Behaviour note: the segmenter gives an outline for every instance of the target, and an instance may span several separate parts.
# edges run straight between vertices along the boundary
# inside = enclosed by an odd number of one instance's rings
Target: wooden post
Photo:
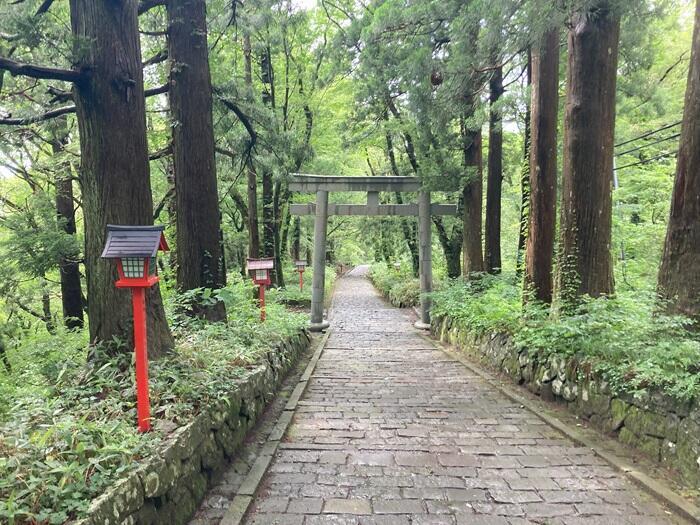
[[[139,432],[147,432],[151,430],[150,413],[149,386],[148,367],[147,333],[146,314],[146,289],[143,287],[135,287],[131,289],[132,295],[133,319],[135,356],[137,402],[137,419]]]
[[[313,264],[314,270],[312,284],[312,301],[310,330],[319,332],[329,327],[329,323],[324,320],[325,262],[328,213],[328,203],[329,195],[328,191],[322,190],[317,191],[316,206],[316,212],[314,228],[314,241]]]
[[[419,194],[419,260],[420,276],[421,298],[421,319],[415,324],[416,328],[423,329],[430,329],[430,313],[431,301],[427,294],[432,293],[432,266],[431,213],[431,196],[429,191],[421,191]]]

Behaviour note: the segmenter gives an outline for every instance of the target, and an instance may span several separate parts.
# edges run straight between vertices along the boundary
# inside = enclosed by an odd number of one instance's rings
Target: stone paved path
[[[340,280],[334,301],[332,333],[278,454],[270,467],[245,522],[249,525],[317,525],[522,524],[652,524],[681,523],[587,449],[575,445],[528,411],[515,404],[418,335],[407,312],[390,307],[380,299],[368,281],[356,273]]]

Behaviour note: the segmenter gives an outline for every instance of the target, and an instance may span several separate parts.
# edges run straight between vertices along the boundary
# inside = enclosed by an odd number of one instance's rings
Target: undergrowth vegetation
[[[278,288],[269,290],[268,295],[273,301],[292,307],[309,307],[311,303],[311,296],[313,275],[314,273],[313,268],[310,264],[303,273],[303,291],[300,287],[299,275],[293,267],[290,265],[285,268],[285,288]],[[335,269],[331,266],[327,266],[325,272],[325,297],[329,299],[336,279],[336,274]]]
[[[402,308],[415,306],[419,304],[420,298],[420,284],[418,279],[414,277],[408,265],[403,264],[398,268],[390,268],[385,262],[372,265],[369,276],[376,288],[395,306]]]
[[[682,317],[665,315],[659,312],[658,301],[652,292],[621,293],[613,298],[587,299],[573,311],[565,314],[529,302],[524,308],[519,283],[513,273],[496,276],[485,275],[470,281],[456,280],[433,294],[433,315],[437,317],[450,317],[453,326],[477,336],[498,332],[510,334],[518,347],[537,352],[542,360],[553,354],[576,357],[583,362],[587,362],[609,382],[616,392],[643,393],[655,388],[681,400],[689,400],[700,394],[700,335],[687,330],[690,321]]]
[[[226,303],[229,321],[225,324],[212,324],[176,315],[176,311],[191,299],[192,293],[180,297],[171,304],[171,322],[177,343],[175,350],[164,358],[150,363],[151,405],[155,431],[145,435],[137,434],[132,353],[87,361],[87,341],[84,333],[61,331],[51,338],[43,335],[22,339],[20,346],[8,350],[12,373],[0,369],[0,523],[43,523],[60,524],[86,511],[90,501],[141,458],[153,451],[169,430],[187,422],[203,408],[231,389],[231,381],[240,376],[283,338],[297,332],[305,323],[306,315],[290,312],[275,301],[268,305],[268,321],[259,323],[259,312],[250,282],[236,276],[227,287],[215,293]]]

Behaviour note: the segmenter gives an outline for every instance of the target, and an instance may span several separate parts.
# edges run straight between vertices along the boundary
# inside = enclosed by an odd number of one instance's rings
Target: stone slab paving
[[[288,431],[244,521],[249,525],[444,525],[470,524],[515,525],[533,523],[558,525],[630,524],[641,525],[683,523],[638,489],[588,449],[576,445],[432,345],[413,328],[410,313],[387,306],[359,270],[339,281],[333,305],[332,333]]]

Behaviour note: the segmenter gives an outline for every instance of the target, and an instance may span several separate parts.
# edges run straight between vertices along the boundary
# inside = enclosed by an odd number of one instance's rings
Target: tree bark
[[[274,233],[274,253],[276,273],[276,285],[281,288],[285,288],[285,283],[282,259],[283,253],[281,236],[284,210],[284,203],[289,200],[289,193],[283,190],[282,184],[279,180],[274,184],[273,201]]]
[[[204,0],[168,0],[167,7],[169,28],[170,86],[170,103],[173,120],[173,154],[177,212],[176,220],[177,240],[177,285],[180,292],[201,288],[218,289],[225,285],[224,256],[220,240],[221,231],[212,114],[212,92],[207,40],[206,6]],[[191,314],[213,321],[226,320],[225,305],[221,302],[212,305],[192,304]]]
[[[264,257],[275,257],[275,245],[276,231],[273,175],[268,169],[264,169],[262,176],[262,249]],[[263,86],[262,95],[262,102],[274,111],[275,107],[274,80],[274,74],[272,62],[271,52],[268,46],[263,52],[261,58],[261,78]],[[276,268],[272,273],[272,278],[273,284],[277,285],[280,268]]]
[[[298,216],[294,218],[294,222],[292,240],[292,257],[294,261],[301,260],[301,218]]]
[[[417,232],[415,224],[411,225],[405,217],[401,217],[400,221],[402,233],[411,257],[413,274],[418,277],[419,269],[419,258],[417,238]],[[387,148],[387,153],[392,171],[395,176],[400,176],[400,172],[397,163],[391,134],[387,132],[385,137]],[[396,192],[395,196],[397,204],[403,204],[403,198],[400,192]]]
[[[0,360],[3,364],[7,373],[12,373],[12,367],[7,352],[7,348],[3,337],[0,333]]]
[[[51,309],[51,300],[49,290],[44,275],[41,276],[42,286],[42,320],[45,324],[48,333],[52,335],[56,335],[56,324]]]
[[[564,138],[564,156],[560,250],[558,269],[558,291],[563,307],[575,303],[585,294],[595,297],[612,294],[614,290],[613,266],[611,250],[612,186],[616,83],[620,24],[619,17],[612,12],[607,1],[596,3],[589,11],[576,13],[572,19],[568,39],[568,84]]]
[[[247,166],[247,188],[248,210],[249,257],[254,258],[260,258],[260,239],[258,215],[257,180],[257,174],[250,157],[246,160]],[[246,94],[247,98],[252,99],[252,55],[250,35],[245,32],[243,50],[244,48],[245,74]]]
[[[500,273],[502,267],[501,256],[501,203],[503,172],[503,143],[502,120],[501,112],[496,106],[504,92],[502,71],[501,67],[497,67],[493,72],[489,81],[490,95],[489,138],[486,213],[485,230],[485,265],[488,272],[494,274]]]
[[[59,261],[59,267],[62,307],[64,323],[68,329],[82,328],[84,324],[84,318],[81,279],[78,262],[75,258],[62,256]],[[66,171],[60,171],[55,180],[55,202],[59,226],[67,234],[73,236],[77,235],[72,180],[70,172],[70,163],[62,163]],[[65,119],[60,119],[57,123],[57,128],[51,141],[52,148],[54,155],[60,155],[64,151],[68,137]]]
[[[547,304],[552,302],[552,271],[556,225],[557,167],[558,88],[559,82],[559,30],[551,30],[545,34],[532,55],[531,119],[532,125],[529,180],[530,188],[529,213],[526,255],[525,286],[526,296]]]
[[[522,275],[524,264],[523,264],[526,245],[526,240],[529,223],[529,171],[530,155],[531,133],[531,112],[530,101],[528,101],[526,107],[524,119],[524,155],[521,173],[521,199],[519,229],[518,245],[516,259],[516,276]],[[527,50],[527,87],[531,86],[532,82],[532,62],[531,49]]]
[[[76,43],[75,55],[78,59],[78,69],[92,73],[86,79],[73,85],[81,140],[81,180],[85,226],[85,262],[88,290],[88,310],[91,342],[131,341],[133,336],[131,299],[128,291],[115,289],[114,283],[117,279],[116,263],[99,258],[104,245],[106,224],[152,225],[153,211],[146,136],[145,104],[136,0],[123,0],[119,2],[95,2],[91,0],[70,0],[72,32]],[[149,355],[156,358],[174,345],[166,320],[158,285],[148,291],[148,321]]]
[[[262,211],[263,233],[263,242],[262,251],[264,257],[274,257],[275,253],[275,232],[274,209],[274,189],[272,173],[265,171],[262,177]]]
[[[463,275],[468,278],[472,273],[484,271],[484,264],[482,244],[482,210],[483,206],[482,141],[481,130],[471,130],[466,128],[466,124],[462,122],[462,129],[464,163],[469,181],[463,189],[464,212],[463,219]]]
[[[672,313],[679,313],[700,321],[700,111],[700,21],[700,2],[696,2],[695,25],[693,36],[691,58],[685,98],[685,105],[670,216],[658,281],[659,296],[667,301],[666,309]]]
[[[461,231],[454,231],[460,229],[453,226],[451,236],[448,232],[442,217],[432,217],[438,233],[438,238],[442,248],[446,260],[447,276],[454,279],[460,277],[461,273],[462,245],[462,235]]]

